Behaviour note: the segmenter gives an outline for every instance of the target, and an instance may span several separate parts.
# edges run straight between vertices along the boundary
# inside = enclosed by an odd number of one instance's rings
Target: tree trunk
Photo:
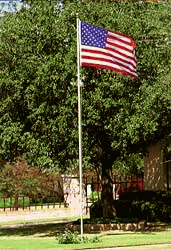
[[[103,212],[103,217],[106,218],[111,218],[116,216],[115,201],[114,203],[113,194],[113,189],[112,172],[112,167],[113,161],[108,159],[103,159],[102,166],[102,194]]]
[[[14,204],[14,208],[17,212],[18,208],[18,195],[15,195],[14,199],[15,198]]]

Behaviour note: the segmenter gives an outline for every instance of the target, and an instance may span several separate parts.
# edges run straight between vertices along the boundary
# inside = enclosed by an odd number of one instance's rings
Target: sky
[[[11,2],[18,4],[17,5],[17,9],[20,10],[22,5],[21,1],[19,0],[12,0],[14,1],[4,0],[0,0],[0,9],[4,11],[10,12],[13,10],[9,9],[8,4]]]
[[[2,10],[5,11],[10,12],[13,10],[9,8],[8,4],[12,2],[17,4],[17,9],[20,10],[22,5],[22,4],[21,0],[0,0],[0,10],[4,9]],[[4,15],[0,13],[0,16]],[[61,1],[62,3],[62,0]]]

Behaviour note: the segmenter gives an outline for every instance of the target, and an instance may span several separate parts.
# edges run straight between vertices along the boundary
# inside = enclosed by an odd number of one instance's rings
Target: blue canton
[[[87,24],[83,22],[81,22],[81,45],[96,47],[101,48],[105,48],[106,43],[106,39],[108,31],[105,29],[97,27],[93,25]]]

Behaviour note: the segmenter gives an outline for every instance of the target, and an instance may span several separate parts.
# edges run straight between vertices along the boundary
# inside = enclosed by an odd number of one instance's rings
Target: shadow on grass
[[[0,237],[5,236],[27,236],[38,235],[38,237],[52,237],[56,236],[56,233],[65,230],[66,224],[68,224],[68,220],[67,222],[63,221],[64,222],[58,222],[35,224],[12,225],[4,226],[0,226]],[[160,231],[165,231],[164,228],[160,227],[161,228],[156,228],[156,230],[150,231],[132,231],[132,233],[136,233],[147,234],[153,235]],[[115,232],[110,231],[110,233],[108,232],[104,232],[103,236],[106,235],[106,236],[117,235],[121,235],[125,234],[130,235],[130,231],[113,231]],[[96,232],[86,232],[86,234],[99,234],[102,232],[98,231]],[[77,224],[77,221],[74,222]]]
[[[103,236],[112,236],[125,235],[129,235],[138,233],[143,234],[157,235],[156,234],[155,232],[147,231],[118,231],[113,233],[112,231],[109,233],[104,233]]]
[[[43,234],[44,237],[47,236],[51,237],[56,236],[56,232],[64,230],[66,225],[68,222],[59,223],[57,222],[55,223],[35,224],[31,224],[27,225],[27,224],[20,226],[22,225],[16,225],[0,227],[0,237],[5,236],[30,236],[38,234]]]

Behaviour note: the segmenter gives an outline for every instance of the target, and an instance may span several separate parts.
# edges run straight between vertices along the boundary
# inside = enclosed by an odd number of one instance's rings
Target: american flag
[[[102,68],[112,70],[119,73],[130,76],[133,78],[137,78],[136,69],[136,64],[135,49],[136,45],[134,41],[130,36],[116,32],[97,27],[93,25],[82,22],[80,26],[81,33],[80,56],[80,65],[83,66]]]

